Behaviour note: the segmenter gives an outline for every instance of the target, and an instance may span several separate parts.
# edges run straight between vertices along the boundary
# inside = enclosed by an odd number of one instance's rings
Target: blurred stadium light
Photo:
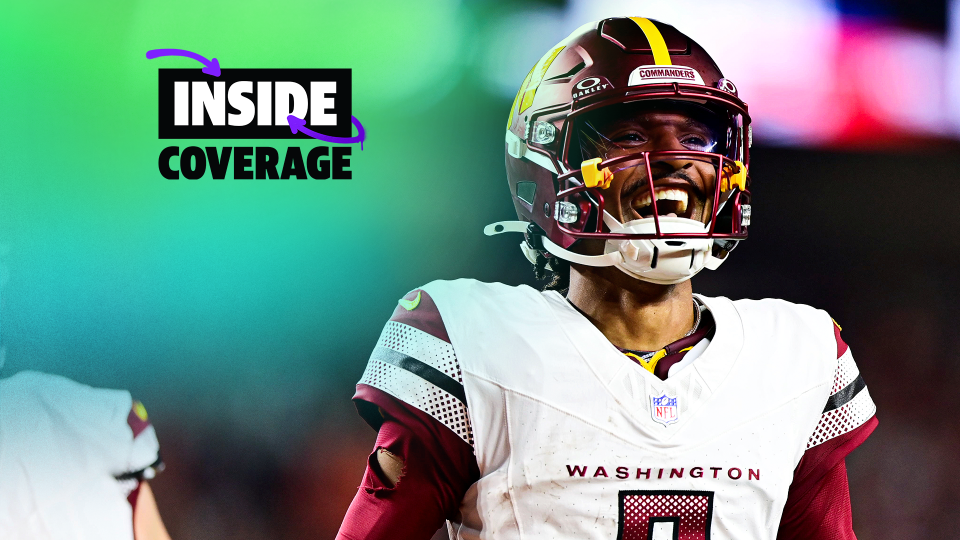
[[[896,18],[844,13],[829,0],[739,0],[735,2],[650,0],[639,5],[633,0],[572,0],[563,7],[545,7],[506,14],[489,26],[490,35],[509,41],[510,47],[489,41],[482,67],[488,89],[511,99],[524,75],[544,51],[584,22],[611,16],[640,14],[675,25],[706,48],[730,78],[735,81],[750,106],[758,142],[774,145],[879,149],[898,147],[940,138],[960,138],[960,0],[949,0],[945,33],[900,24]]]
[[[946,75],[947,100],[948,112],[951,123],[950,128],[954,134],[960,133],[960,0],[950,0],[947,18],[947,24],[948,30],[947,34]]]

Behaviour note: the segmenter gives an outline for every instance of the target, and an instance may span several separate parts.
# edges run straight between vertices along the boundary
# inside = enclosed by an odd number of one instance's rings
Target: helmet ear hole
[[[536,251],[545,251],[542,241],[543,236],[546,234],[542,228],[534,222],[530,222],[524,235],[525,241],[529,248]]]

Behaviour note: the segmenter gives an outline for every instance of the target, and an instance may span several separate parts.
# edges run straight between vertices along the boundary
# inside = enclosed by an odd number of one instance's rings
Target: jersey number
[[[618,540],[709,540],[713,506],[714,493],[709,491],[640,491],[619,491],[619,529]]]

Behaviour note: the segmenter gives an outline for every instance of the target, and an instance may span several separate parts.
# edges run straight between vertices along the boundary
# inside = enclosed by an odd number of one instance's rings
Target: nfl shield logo
[[[665,392],[658,397],[651,397],[652,405],[651,412],[653,420],[666,426],[672,423],[677,422],[679,418],[678,399],[674,397],[667,396]]]

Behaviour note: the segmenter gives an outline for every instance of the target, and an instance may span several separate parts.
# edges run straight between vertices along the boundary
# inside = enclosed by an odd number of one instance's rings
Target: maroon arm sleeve
[[[811,493],[805,504],[789,504],[785,510],[778,534],[778,540],[857,540],[852,528],[852,515],[845,463],[841,461],[822,478],[815,491]]]
[[[795,473],[781,520],[777,540],[857,540],[852,528],[852,512],[844,457],[866,439],[879,422],[874,417],[839,441],[834,439],[823,445],[812,448],[805,453]]]
[[[428,540],[442,525],[445,519],[455,517],[465,492],[480,476],[473,450],[466,442],[444,425],[425,413],[373,387],[360,384],[355,399],[362,415],[376,426],[377,419],[371,418],[373,411],[377,411],[382,420],[374,450],[370,455],[362,483],[345,517],[337,538],[341,540],[382,540],[393,539]],[[400,458],[404,464],[403,472],[396,486],[391,488],[384,480],[377,459],[377,452],[381,447]]]
[[[852,525],[852,512],[845,463],[845,457],[866,440],[879,423],[874,415],[858,426],[833,437],[807,449],[796,469],[782,516],[777,540],[856,540]],[[848,348],[840,336],[839,327],[834,326],[838,359],[844,355]],[[849,387],[839,388],[845,380],[835,383],[835,390],[830,399],[849,393]],[[828,419],[825,413],[821,422],[834,427],[844,419],[834,416]],[[852,382],[852,387],[856,388],[857,384]]]

